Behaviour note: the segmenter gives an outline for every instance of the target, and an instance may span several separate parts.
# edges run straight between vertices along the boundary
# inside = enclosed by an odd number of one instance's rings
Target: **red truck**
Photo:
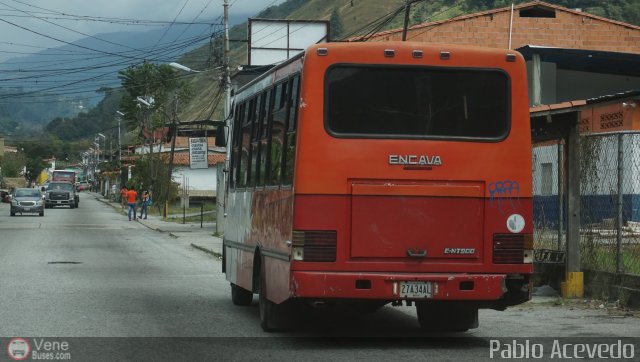
[[[61,181],[71,182],[74,186],[76,182],[76,173],[75,171],[67,170],[54,170],[52,173],[52,181],[56,182]]]

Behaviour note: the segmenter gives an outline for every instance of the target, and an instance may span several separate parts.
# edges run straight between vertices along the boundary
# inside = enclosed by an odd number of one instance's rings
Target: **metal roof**
[[[534,54],[540,54],[541,61],[555,63],[559,69],[573,70],[594,73],[612,74],[634,76],[640,76],[640,54],[587,50],[528,45],[515,49],[523,55],[526,60],[531,60]]]

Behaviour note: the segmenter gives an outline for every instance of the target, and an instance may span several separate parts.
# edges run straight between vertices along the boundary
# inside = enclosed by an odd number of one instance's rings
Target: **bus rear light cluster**
[[[335,262],[336,258],[337,235],[337,231],[299,230],[293,230],[292,251],[293,259],[297,261],[316,262]]]
[[[528,264],[533,262],[533,234],[494,234],[493,239],[493,264]]]

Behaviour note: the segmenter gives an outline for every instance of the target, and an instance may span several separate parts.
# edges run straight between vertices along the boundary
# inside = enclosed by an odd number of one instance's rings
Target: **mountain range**
[[[127,32],[100,34],[27,56],[11,59],[0,64],[1,69],[10,72],[0,85],[0,132],[9,133],[41,128],[55,118],[73,117],[97,104],[106,93],[95,93],[100,89],[119,87],[118,71],[145,60],[165,63],[177,61],[198,70],[213,66],[212,57],[217,52],[208,41],[222,34],[222,25],[215,26],[193,25],[186,27],[175,26],[143,32]],[[400,27],[404,19],[401,7],[406,4],[406,0],[289,0],[252,15],[230,14],[232,47],[231,60],[234,67],[246,64],[246,17],[251,16],[257,18],[284,19],[332,20],[331,35],[334,40],[368,32]],[[501,0],[433,0],[412,2],[410,24],[448,19],[459,15],[526,2]],[[634,24],[640,24],[640,0],[623,0],[615,2],[605,2],[597,0],[548,0],[551,3]],[[190,119],[203,112],[221,116],[221,109],[212,109],[211,95],[218,89],[217,77],[199,73],[192,81],[198,97],[183,107],[181,119]],[[395,12],[397,16],[388,19],[384,17]]]
[[[214,26],[206,24],[177,25],[145,31],[117,32],[99,34],[28,55],[12,58],[0,63],[0,68],[3,75],[0,79],[0,133],[10,134],[27,132],[41,128],[53,119],[59,117],[72,117],[93,107],[104,97],[104,93],[98,90],[119,87],[118,72],[127,67],[147,61],[168,63],[175,61],[189,51],[201,47],[208,47],[210,36],[222,33],[222,24],[217,20],[218,24]],[[246,20],[246,16],[230,17],[230,23],[239,23]],[[201,22],[215,24],[214,20],[206,20]]]

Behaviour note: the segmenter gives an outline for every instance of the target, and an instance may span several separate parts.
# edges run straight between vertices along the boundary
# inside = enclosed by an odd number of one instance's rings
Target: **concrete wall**
[[[557,103],[557,75],[558,71],[555,63],[541,62],[540,71],[540,80],[541,104],[552,104]],[[534,72],[532,71],[533,65],[533,61],[529,61],[526,63],[527,69],[527,73],[529,93],[529,104],[534,104],[533,77]]]
[[[215,196],[216,192],[217,178],[216,166],[210,166],[206,169],[190,169],[189,167],[179,166],[180,167],[175,167],[172,176],[173,180],[178,183],[180,188],[182,188],[183,179],[188,178],[188,182],[189,190],[210,191],[211,195]]]

